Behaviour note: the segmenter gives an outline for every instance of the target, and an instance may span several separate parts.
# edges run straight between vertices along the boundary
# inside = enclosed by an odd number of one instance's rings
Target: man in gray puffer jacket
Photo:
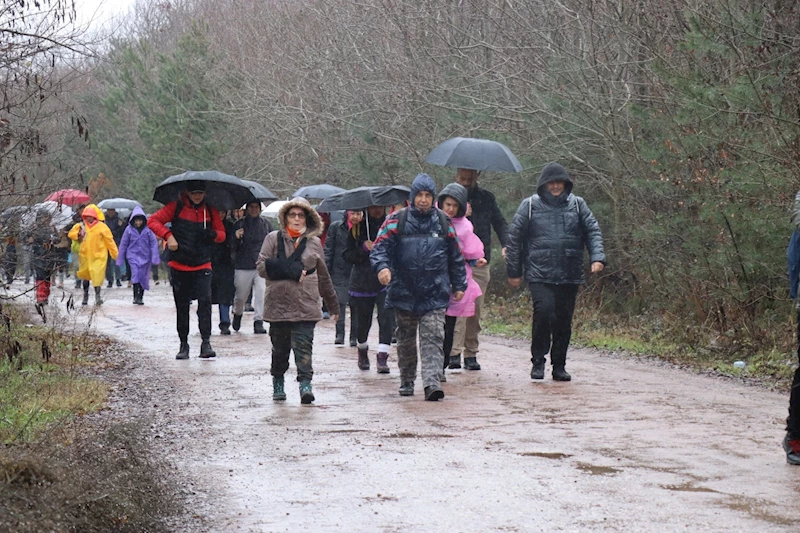
[[[601,232],[597,221],[583,199],[572,194],[573,182],[563,167],[554,161],[545,166],[539,178],[536,194],[524,200],[519,207],[509,230],[506,261],[509,283],[516,288],[520,285],[523,274],[528,283],[533,303],[533,314],[531,350],[533,367],[531,373],[531,379],[544,379],[545,355],[550,352],[554,381],[568,381],[572,378],[565,370],[566,357],[571,335],[571,325],[578,288],[584,281],[583,254],[584,246],[589,250],[592,274],[604,269],[605,257]]]

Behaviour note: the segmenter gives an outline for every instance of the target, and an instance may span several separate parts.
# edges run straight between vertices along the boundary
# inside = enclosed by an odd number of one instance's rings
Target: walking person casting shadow
[[[563,167],[553,162],[545,166],[539,178],[536,194],[524,200],[519,207],[509,228],[506,260],[509,283],[515,287],[520,287],[523,275],[528,284],[533,304],[532,337],[531,348],[532,362],[531,379],[544,379],[545,357],[549,351],[553,368],[552,375],[554,381],[571,381],[571,375],[565,371],[566,358],[571,336],[571,325],[579,285],[584,283],[583,252],[585,246],[589,251],[592,273],[597,273],[604,269],[605,257],[601,231],[596,219],[583,199],[572,194],[573,182]]]

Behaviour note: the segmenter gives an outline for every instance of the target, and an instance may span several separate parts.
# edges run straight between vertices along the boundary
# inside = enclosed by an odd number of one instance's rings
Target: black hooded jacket
[[[598,222],[583,199],[572,194],[573,182],[563,167],[557,163],[549,163],[543,170],[539,178],[536,194],[522,201],[509,228],[506,260],[508,277],[512,279],[524,277],[527,282],[558,284],[580,284],[584,282],[584,246],[588,249],[591,262],[605,262],[602,234]],[[547,191],[546,184],[553,181],[564,181],[564,191],[557,198]]]
[[[503,247],[507,246],[507,236],[508,226],[505,218],[499,208],[494,194],[476,185],[468,191],[468,200],[472,208],[472,212],[468,219],[472,222],[475,234],[480,238],[484,245],[485,255],[487,262],[491,260],[491,232],[493,227]]]

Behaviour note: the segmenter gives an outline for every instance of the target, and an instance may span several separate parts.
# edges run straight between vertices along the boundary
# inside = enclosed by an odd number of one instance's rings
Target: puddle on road
[[[331,430],[322,430],[318,431],[319,433],[340,434],[355,433],[359,433],[368,432],[368,430],[362,429],[335,429]]]
[[[408,432],[401,432],[397,433],[393,433],[386,436],[388,438],[398,438],[402,439],[419,438],[453,438],[455,435],[445,434],[420,434]]]
[[[539,457],[551,459],[563,459],[571,457],[571,455],[563,453],[555,452],[523,452],[518,454],[527,457]]]
[[[590,464],[586,463],[580,463],[575,467],[582,471],[587,472],[592,475],[613,475],[618,473],[622,471],[621,469]]]
[[[690,483],[686,483],[679,485],[658,485],[665,489],[673,491],[688,492],[715,493],[718,493],[718,491],[708,488],[695,486]]]

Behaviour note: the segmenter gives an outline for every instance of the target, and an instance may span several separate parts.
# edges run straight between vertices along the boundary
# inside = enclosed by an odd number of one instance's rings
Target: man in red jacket
[[[185,190],[178,201],[171,202],[155,213],[148,219],[148,227],[160,238],[166,241],[169,252],[168,265],[171,269],[173,294],[177,313],[177,329],[180,340],[180,349],[175,359],[189,359],[189,309],[192,300],[199,300],[197,313],[202,341],[199,358],[209,358],[217,356],[210,343],[211,327],[211,283],[212,273],[211,258],[212,244],[224,242],[226,235],[219,211],[205,203],[206,183],[202,181],[187,181]]]

